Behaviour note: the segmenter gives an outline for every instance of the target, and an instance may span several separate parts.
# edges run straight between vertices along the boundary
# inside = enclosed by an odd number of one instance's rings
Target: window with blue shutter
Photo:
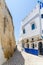
[[[40,9],[43,8],[43,2],[39,1],[38,2],[40,5]]]
[[[35,24],[31,24],[33,25],[31,27],[33,31],[35,28]]]
[[[43,18],[43,14],[41,14],[41,18]]]
[[[23,34],[25,34],[25,29],[23,29]]]

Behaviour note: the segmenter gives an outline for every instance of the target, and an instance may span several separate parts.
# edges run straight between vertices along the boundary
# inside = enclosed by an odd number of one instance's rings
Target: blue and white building
[[[32,54],[37,55],[43,55],[43,3],[38,1],[38,4],[36,6],[28,16],[23,19],[25,20],[22,20],[21,25],[21,30],[19,42],[21,43],[22,47],[22,49],[23,47],[25,51]]]

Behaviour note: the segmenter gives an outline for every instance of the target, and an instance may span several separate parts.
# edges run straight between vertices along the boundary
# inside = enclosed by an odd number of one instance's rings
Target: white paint
[[[42,29],[43,31],[43,18],[41,18],[41,34],[43,37]],[[43,7],[40,11],[41,14],[43,14]]]
[[[22,22],[22,27],[21,25],[22,29],[21,28],[22,31],[20,39],[29,38],[33,36],[40,35],[40,18],[39,13],[40,15],[39,9],[39,5],[37,5],[37,6],[31,13],[31,14],[26,17]],[[33,23],[34,22],[36,26],[36,29],[34,30],[31,29],[31,23]],[[26,33],[24,35],[23,32],[23,27],[25,29]]]
[[[23,57],[24,57],[25,61],[25,65],[43,65],[43,56],[37,56],[27,53],[23,51],[21,52]]]
[[[43,38],[40,36],[43,36],[42,29],[43,31],[43,18],[41,18],[41,14],[43,14],[43,7],[42,9],[38,9],[40,8],[39,5],[40,7],[39,3],[27,17],[26,15],[26,19],[25,17],[21,24],[21,29],[20,36],[21,34],[19,41],[27,39],[29,39],[29,41],[33,39],[32,38],[36,39],[33,37],[38,36],[39,38]],[[34,24],[35,22],[35,28],[36,29],[32,30],[32,25],[31,27],[32,23]],[[33,49],[38,49],[38,41],[33,44],[36,44],[37,42],[37,46]],[[33,43],[29,43],[29,48],[32,48],[31,44]],[[25,34],[23,33],[23,29],[25,29]],[[25,43],[25,42],[24,41],[24,43]]]
[[[42,32],[43,28],[43,19],[39,17],[42,17],[39,15],[43,14],[43,8],[41,9],[39,9],[39,3],[33,10],[22,22],[21,27],[21,31],[20,36],[21,34],[20,39],[21,40],[25,38],[32,38],[34,36],[39,35],[41,38],[41,33],[43,35],[41,32]],[[36,26],[36,29],[34,30],[31,29],[31,23],[33,23],[34,22]],[[25,29],[26,33],[24,35],[23,32],[23,27]],[[40,25],[40,23],[41,23],[41,24]]]
[[[6,60],[4,57],[4,55],[1,44],[0,45],[0,65],[2,65]]]

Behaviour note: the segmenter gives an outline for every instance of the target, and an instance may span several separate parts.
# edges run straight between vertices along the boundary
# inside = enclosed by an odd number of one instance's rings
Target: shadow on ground
[[[16,50],[12,58],[11,58],[6,62],[2,65],[24,65],[25,60],[24,59],[21,53],[22,52],[20,52],[17,50]]]

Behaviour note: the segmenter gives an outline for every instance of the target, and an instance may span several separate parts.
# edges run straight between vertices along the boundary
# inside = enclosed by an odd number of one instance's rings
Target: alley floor
[[[43,65],[43,56],[37,56],[29,54],[23,51],[20,52],[19,50],[16,50],[12,58],[11,58],[5,63],[2,65]]]

